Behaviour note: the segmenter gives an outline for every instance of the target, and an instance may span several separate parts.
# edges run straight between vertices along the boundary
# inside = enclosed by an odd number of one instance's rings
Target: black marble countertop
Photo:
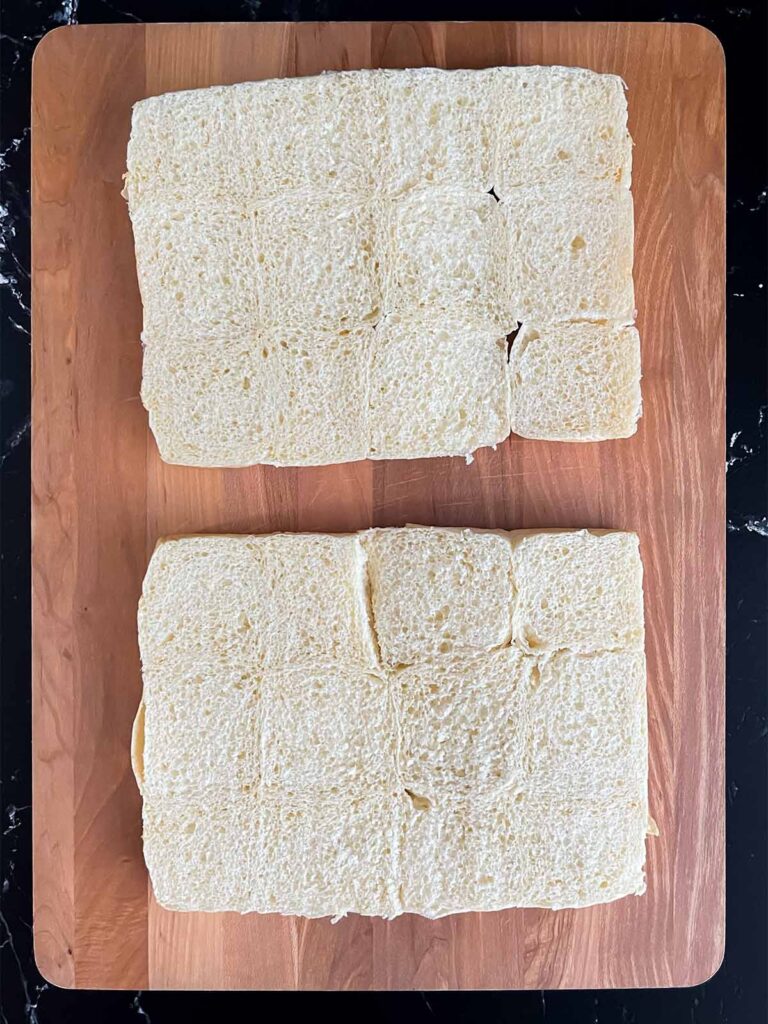
[[[768,344],[766,335],[768,278],[767,29],[765,2],[750,0],[612,3],[606,0],[444,3],[355,3],[327,0],[1,0],[0,65],[2,120],[0,131],[0,326],[0,470],[2,474],[2,764],[2,875],[0,1022],[46,1024],[70,1022],[164,1022],[229,1013],[235,1018],[280,1012],[316,1014],[318,1010],[375,1021],[557,1022],[581,1024],[756,1024],[767,1019],[768,831]],[[58,25],[97,22],[224,20],[464,19],[611,20],[618,15],[625,20],[699,21],[718,35],[726,52],[728,109],[727,430],[722,449],[727,468],[727,934],[725,963],[713,979],[698,988],[649,992],[320,994],[68,992],[47,985],[36,969],[32,950],[31,851],[29,478],[30,434],[29,113],[31,57],[39,38]]]

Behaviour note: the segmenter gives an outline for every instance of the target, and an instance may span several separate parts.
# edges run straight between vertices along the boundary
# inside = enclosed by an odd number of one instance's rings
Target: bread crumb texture
[[[408,912],[428,916],[513,907],[582,907],[645,892],[645,839],[648,826],[646,689],[643,626],[642,568],[635,534],[585,531],[506,532],[407,526],[348,535],[190,536],[160,541],[149,564],[139,609],[139,635],[144,681],[143,730],[135,730],[134,764],[141,766],[145,858],[158,902],[171,910],[259,912],[335,918],[351,913],[389,918]]]
[[[500,67],[474,71],[426,69],[341,72],[163,94],[136,103],[128,148],[126,186],[144,314],[144,400],[161,456],[168,462],[197,466],[320,465],[370,458],[410,458],[469,454],[515,433],[531,438],[584,441],[624,437],[634,433],[641,410],[639,346],[634,322],[631,150],[624,85],[617,76],[564,67]]]

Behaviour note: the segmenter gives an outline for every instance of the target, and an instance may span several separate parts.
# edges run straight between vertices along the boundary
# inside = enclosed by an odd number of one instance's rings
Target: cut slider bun
[[[507,198],[517,186],[539,183],[566,182],[575,178],[611,182],[629,188],[631,181],[632,142],[627,129],[627,106],[624,83],[618,76],[598,73],[583,68],[531,66],[495,69],[495,97],[497,113],[497,130],[493,164],[494,189],[500,198]]]
[[[489,796],[518,785],[525,774],[527,705],[535,674],[535,662],[516,648],[507,647],[481,656],[448,658],[410,666],[397,675],[401,743],[400,766],[404,786],[416,810],[459,797]]]
[[[447,316],[437,323],[424,316],[393,315],[379,323],[372,337],[368,401],[369,457],[375,459],[429,457],[461,454],[468,457],[479,448],[500,443],[509,434],[509,391],[500,381],[506,374],[507,343],[494,329],[475,325],[467,326],[460,317]]]
[[[492,196],[454,187],[441,187],[414,191],[387,204],[385,218],[390,248],[386,255],[384,306],[387,312],[429,315],[438,323],[449,313],[462,317],[465,324],[487,324],[505,336],[514,323],[509,307],[504,269],[507,255],[504,221],[499,205]]]
[[[615,531],[600,533],[589,531],[517,531],[512,534],[512,571],[516,590],[513,619],[513,639],[524,649],[533,652],[567,650],[586,653],[620,649],[641,650],[644,642],[642,572],[638,538],[634,533]]]
[[[390,668],[441,659],[448,660],[458,656],[484,653],[508,644],[512,629],[512,602],[511,549],[507,537],[498,533],[446,528],[411,527],[369,531],[364,537],[371,596],[371,610],[382,662]]]
[[[439,185],[456,185],[479,193],[488,192],[493,184],[492,159],[494,144],[494,70],[445,70],[434,68],[382,71],[376,82],[384,111],[383,134],[386,144],[383,148],[380,185],[387,194],[398,195],[415,188]]]
[[[146,199],[132,215],[138,277],[144,311],[143,340],[148,341],[189,341],[214,334],[225,335],[251,330],[256,322],[257,309],[255,288],[256,260],[254,245],[255,217],[254,212],[230,199],[213,202],[172,203],[154,196]]]
[[[635,433],[641,410],[640,373],[640,340],[636,328],[605,321],[582,321],[571,323],[525,323],[512,344],[508,367],[510,382],[510,425],[513,433],[529,438],[559,441],[597,441],[630,436]]]
[[[264,702],[261,723],[261,778],[265,794],[311,797],[326,794],[334,796],[356,792],[360,795],[397,789],[395,711],[388,683],[381,674],[334,666],[320,667],[310,665],[305,668],[291,668],[267,675],[263,684]]]
[[[239,120],[251,137],[254,156],[254,191],[258,197],[273,197],[310,189],[320,196],[346,196],[361,200],[369,197],[381,162],[383,106],[378,85],[381,72],[362,70],[268,80],[241,85]]]
[[[146,200],[157,200],[161,195],[167,200],[193,194],[210,201],[224,200],[242,192],[251,178],[254,150],[238,114],[245,87],[212,87],[167,93],[141,100],[133,106],[130,140],[128,144],[125,189],[132,217]]]
[[[634,320],[633,253],[633,205],[631,192],[614,184],[570,182],[556,186],[548,184],[514,189],[500,205],[507,221],[509,256],[509,289],[511,305],[518,321],[612,320],[629,325]]]
[[[252,283],[256,296],[256,319],[259,324],[280,329],[300,327],[309,332],[326,329],[340,331],[375,323],[380,317],[382,302],[376,222],[370,203],[344,200],[336,196],[318,196],[316,192],[294,192],[289,195],[265,201],[254,208],[254,258],[255,273]]]

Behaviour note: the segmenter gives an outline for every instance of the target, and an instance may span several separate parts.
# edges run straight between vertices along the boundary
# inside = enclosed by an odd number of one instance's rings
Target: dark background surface
[[[2,825],[0,944],[0,1021],[15,1024],[165,1022],[231,1016],[233,1020],[323,1014],[371,1021],[554,1022],[558,1024],[758,1024],[768,1017],[767,813],[768,809],[768,464],[767,221],[768,29],[765,3],[711,2],[564,2],[352,3],[333,0],[217,0],[58,0],[1,0],[0,36],[1,123],[0,128],[0,464],[2,495],[2,746],[0,770]],[[326,994],[216,994],[67,992],[47,985],[36,970],[32,951],[31,864],[29,474],[30,263],[29,258],[29,100],[31,55],[38,40],[55,26],[69,23],[208,20],[481,19],[626,20],[696,21],[718,34],[726,52],[728,122],[727,435],[722,442],[727,471],[727,929],[725,964],[712,980],[697,988],[654,992]]]

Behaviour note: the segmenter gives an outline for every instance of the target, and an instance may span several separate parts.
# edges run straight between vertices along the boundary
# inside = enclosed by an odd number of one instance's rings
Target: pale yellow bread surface
[[[143,796],[144,850],[156,897],[168,909],[278,913],[337,917],[350,913],[387,917],[409,912],[429,916],[515,906],[578,907],[643,893],[647,804],[647,732],[640,558],[634,534],[557,531],[537,533],[406,527],[347,535],[191,536],[160,541],[147,571],[138,618],[145,692],[132,739],[132,762]]]
[[[360,327],[345,333],[265,328],[256,334],[218,332],[205,339],[145,344],[142,397],[163,460],[183,465],[242,467],[257,463],[275,465],[319,465],[365,458],[369,450],[369,364],[375,336],[371,327]],[[499,402],[505,409],[509,399],[499,391]],[[217,400],[211,402],[211,391],[216,390]]]
[[[641,560],[637,535],[618,531],[599,534],[589,531],[554,531],[519,531],[512,535],[512,572],[516,590],[512,628],[514,641],[522,648],[531,652],[565,650],[587,653],[609,650],[642,649],[644,645],[644,621]]]
[[[426,527],[373,529],[363,536],[371,598],[372,615],[382,663],[391,669],[444,657],[488,651],[508,644],[512,634],[512,564],[510,543],[504,534],[466,529],[438,529]]]
[[[624,84],[618,76],[593,72],[584,68],[532,66],[496,69],[495,93],[497,128],[492,177],[497,194],[504,198],[517,186],[541,182],[552,183],[580,178],[596,181],[610,181],[629,188],[631,181],[632,143],[627,127],[627,104]]]
[[[368,437],[368,457],[372,459],[430,457],[460,454],[470,458],[477,449],[501,443],[508,435],[510,391],[501,382],[501,375],[506,375],[507,342],[494,328],[467,327],[459,317],[450,314],[437,323],[424,316],[409,317],[392,314],[379,323],[372,337],[367,409]]]
[[[387,313],[429,316],[436,325],[452,314],[468,325],[488,325],[502,335],[509,333],[515,325],[505,272],[508,260],[508,243],[502,206],[489,194],[450,186],[441,186],[414,191],[382,205],[388,247],[385,251],[384,308]]]
[[[163,460],[189,466],[322,465],[372,458],[467,456],[513,432],[548,440],[603,440],[632,434],[639,409],[639,361],[623,330],[634,318],[631,150],[623,85],[618,77],[576,68],[536,67],[445,71],[432,68],[332,73],[165,94],[136,103],[127,155],[126,187],[143,309],[144,375],[142,395]],[[521,324],[527,330],[547,323],[549,344],[532,347],[522,369],[526,387],[508,387],[507,340]],[[586,380],[573,351],[582,322],[608,324],[594,329],[605,352],[589,360]],[[469,355],[473,342],[479,354],[474,370]]]
[[[596,322],[583,321],[571,323],[527,323],[514,340],[509,361],[511,427],[513,433],[530,438],[560,441],[596,441],[611,437],[628,437],[635,433],[642,406],[640,386],[640,340],[636,327],[604,321]]]
[[[628,324],[634,320],[635,306],[632,268],[634,245],[634,218],[632,197],[628,190],[613,183],[570,181],[557,185],[541,184],[516,188],[499,204],[506,222],[508,253],[507,264],[510,301],[515,318],[524,324],[530,321],[549,320],[558,322],[610,320]]]

